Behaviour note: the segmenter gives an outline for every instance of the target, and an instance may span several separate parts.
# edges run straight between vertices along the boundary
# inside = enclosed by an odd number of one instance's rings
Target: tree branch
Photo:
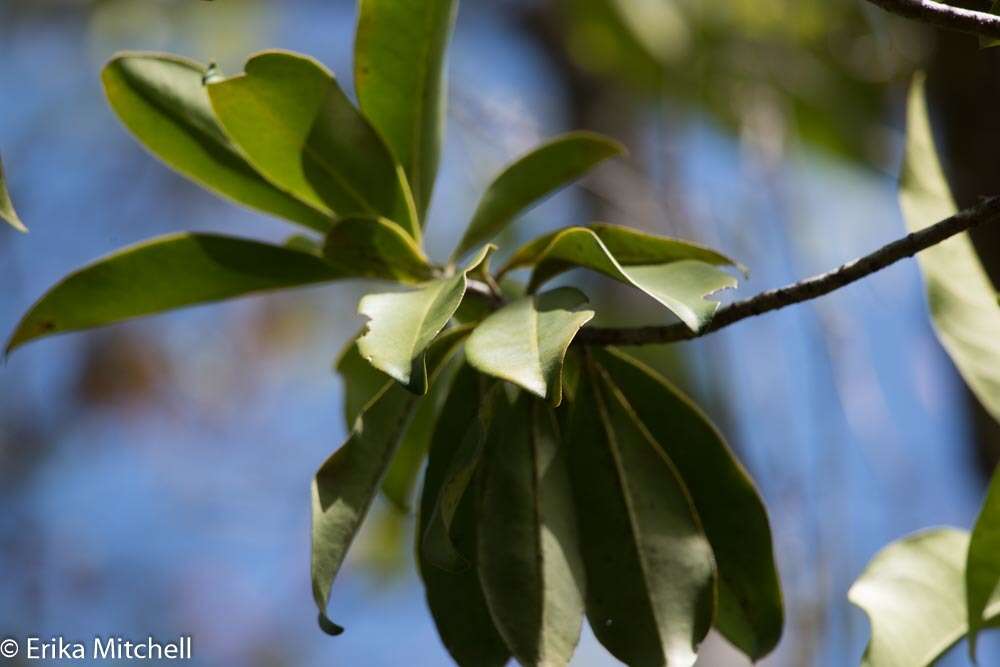
[[[1000,39],[1000,17],[986,12],[970,10],[930,0],[868,0],[869,2],[895,14],[920,21],[938,27],[987,37]]]
[[[704,327],[695,333],[682,323],[669,325],[634,328],[612,328],[584,327],[573,342],[584,345],[631,346],[668,343],[694,339],[719,330],[742,320],[820,297],[868,276],[958,234],[983,224],[1000,220],[1000,197],[992,197],[984,200],[978,205],[895,241],[870,254],[848,263],[830,272],[777,289],[764,292],[746,300],[736,302],[720,309]]]

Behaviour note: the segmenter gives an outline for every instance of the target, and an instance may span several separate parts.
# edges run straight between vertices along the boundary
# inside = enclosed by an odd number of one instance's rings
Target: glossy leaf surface
[[[458,0],[360,0],[355,47],[355,84],[361,109],[380,132],[405,170],[421,219],[427,210],[435,181],[443,140],[447,91],[444,67],[445,55],[458,7]]]
[[[357,341],[361,355],[376,367],[417,393],[426,393],[426,376],[422,354],[436,336],[449,322],[461,303],[467,286],[467,275],[485,262],[492,251],[492,247],[485,247],[471,263],[451,277],[434,280],[414,291],[366,295],[360,302],[359,312],[369,318],[367,332]]]
[[[710,545],[675,467],[641,426],[627,402],[591,363],[576,388],[568,440],[573,486],[579,520],[581,549],[587,576],[587,615],[597,639],[618,659],[629,665],[665,665],[688,667],[695,663],[697,647],[711,628],[715,593],[714,562]]]
[[[715,264],[723,263],[721,258],[711,264],[704,261],[705,249],[690,245],[690,253],[701,256],[697,259],[678,259],[678,253],[683,251],[684,243],[674,241],[655,247],[651,246],[649,255],[639,259],[633,248],[629,257],[645,263],[623,266],[595,231],[587,228],[577,227],[563,230],[544,240],[537,241],[517,252],[504,270],[527,264],[536,264],[529,289],[533,290],[550,278],[568,269],[578,267],[590,269],[641,290],[679,317],[691,330],[698,331],[718,309],[719,303],[704,298],[722,289],[737,287],[737,279],[718,268]]]
[[[562,447],[554,414],[549,406],[523,393],[515,404],[497,414],[495,427],[503,434],[491,440],[492,448],[486,453],[480,488],[477,566],[488,604],[498,628],[520,665],[569,665],[579,639],[584,612],[584,577],[578,542],[575,513],[566,460],[566,447]]]
[[[890,544],[876,555],[848,593],[849,600],[866,612],[872,627],[872,636],[862,661],[863,667],[929,667],[968,632],[964,588],[964,565],[970,537],[965,531],[944,528],[920,532]],[[1000,614],[1000,598],[995,598],[987,609],[987,617],[994,619]]]
[[[659,374],[622,352],[613,350],[594,350],[595,358],[627,399],[639,422],[674,464],[690,494],[712,548],[718,568],[718,606],[715,624],[722,634],[752,660],[757,661],[772,651],[781,637],[783,622],[782,595],[773,553],[772,536],[765,506],[748,474],[704,413]]]
[[[574,288],[562,288],[541,294],[518,299],[489,316],[479,324],[467,342],[466,351],[468,362],[479,371],[514,383],[542,398],[549,398],[554,405],[559,405],[562,396],[561,379],[563,360],[570,344],[581,327],[593,318],[595,312],[579,308],[588,301],[584,294]]]
[[[310,205],[342,217],[385,217],[398,223],[415,239],[421,238],[411,196],[402,171],[376,131],[351,103],[328,70],[313,59],[288,52],[270,51],[253,56],[246,64],[244,74],[207,85],[212,107],[226,132],[245,153],[252,164],[271,181]]]
[[[996,291],[982,265],[967,232],[953,237],[917,255],[925,279],[931,316],[939,339],[965,381],[989,413],[1000,420],[1000,331],[1000,311],[996,299]],[[938,157],[928,116],[922,76],[918,76],[910,91],[907,141],[899,197],[909,231],[921,230],[954,214],[957,210]]]
[[[602,161],[624,153],[624,148],[613,140],[588,132],[574,132],[556,138],[521,157],[501,173],[488,188],[455,252],[455,257],[460,257],[473,248],[494,238],[521,213],[581,177]]]
[[[331,587],[343,563],[347,553],[378,491],[385,473],[413,415],[418,398],[390,379],[366,405],[362,413],[355,422],[346,443],[324,462],[316,474],[312,487],[312,579],[314,599],[320,611],[320,624],[326,631],[336,634],[343,631],[326,617]],[[432,375],[445,363],[467,332],[463,329],[456,329],[442,335],[432,348],[428,364]]]
[[[438,567],[431,561],[422,545],[418,545],[417,558],[429,606],[441,639],[453,659],[462,667],[502,667],[510,660],[510,651],[497,631],[487,606],[476,569],[472,567],[451,571]],[[458,371],[434,431],[421,499],[417,535],[419,541],[428,532],[444,485],[448,480],[461,444],[469,432],[479,428],[482,394],[480,390],[481,378],[469,365],[463,365]],[[468,493],[456,507],[449,530],[458,550],[474,556],[477,530],[474,494]]]
[[[22,319],[7,346],[8,352],[31,340],[60,333],[97,327],[192,305],[218,301],[265,291],[309,285],[344,277],[334,266],[314,256],[289,249],[249,240],[206,234],[181,233],[156,238],[119,251],[69,275],[44,295]]]
[[[112,108],[122,122],[145,147],[169,166],[204,187],[241,204],[325,232],[333,222],[328,214],[299,201],[270,183],[251,166],[227,137],[215,117],[203,81],[209,67],[194,61],[166,54],[130,52],[117,55],[103,70],[102,78],[106,95]]]

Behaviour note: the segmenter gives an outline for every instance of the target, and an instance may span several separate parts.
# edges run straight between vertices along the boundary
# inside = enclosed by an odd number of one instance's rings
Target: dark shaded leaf
[[[256,169],[271,181],[312,206],[335,214],[339,217],[385,217],[396,222],[415,239],[420,239],[420,230],[405,176],[378,134],[350,102],[328,70],[313,59],[289,52],[269,51],[253,56],[245,65],[245,74],[207,85],[213,110],[230,138],[242,149]]]
[[[360,277],[383,279],[401,283],[416,284],[430,279],[433,274],[432,267],[421,249],[406,232],[394,223],[384,218],[351,218],[338,220],[327,235],[322,254],[346,273]]]
[[[566,351],[581,327],[593,318],[594,311],[577,309],[588,301],[587,297],[577,289],[568,287],[516,300],[492,314],[479,324],[467,342],[466,355],[469,363],[479,371],[514,383],[542,398],[549,398],[554,405],[559,405],[562,397],[561,372]]]
[[[454,254],[457,259],[475,247],[491,240],[524,211],[581,177],[602,161],[624,153],[624,147],[612,140],[590,132],[573,132],[556,138],[524,155],[504,170],[488,188]]]
[[[274,186],[250,166],[228,139],[214,116],[203,81],[208,68],[200,63],[167,54],[129,52],[116,55],[103,70],[102,80],[109,103],[122,122],[145,147],[169,166],[202,186],[243,205],[325,232],[332,223],[330,216],[298,200]]]
[[[413,192],[419,216],[423,218],[429,205],[437,172],[443,140],[447,91],[444,69],[445,55],[458,8],[458,0],[360,0],[355,46],[355,85],[360,105],[365,115],[381,133],[404,168]]]
[[[757,661],[772,651],[781,637],[783,622],[782,594],[774,559],[771,531],[765,506],[749,476],[710,421],[693,403],[654,371],[622,352],[615,350],[596,350],[592,353],[626,398],[643,426],[675,465],[692,499],[712,548],[718,568],[718,609],[715,623],[721,633],[752,660]]]
[[[986,498],[971,535],[966,564],[965,584],[967,608],[969,623],[969,646],[971,655],[975,660],[977,633],[984,627],[988,620],[985,613],[991,599],[1000,599],[1000,468],[998,468],[989,487]]]
[[[511,654],[495,627],[487,606],[476,569],[470,568],[459,571],[449,571],[439,568],[429,561],[423,549],[418,544],[417,556],[421,576],[424,582],[428,604],[443,643],[455,661],[462,667],[501,667],[508,662]],[[419,541],[427,533],[443,486],[448,478],[454,458],[467,432],[478,427],[482,395],[480,389],[481,377],[470,366],[464,365],[458,371],[434,431],[422,494],[417,535]],[[457,508],[450,529],[458,549],[466,553],[474,554],[476,541],[475,495],[469,492]]]
[[[552,408],[522,393],[518,400],[497,416],[495,429],[503,435],[490,439],[480,486],[477,566],[488,606],[500,632],[521,665],[568,665],[578,642],[584,613],[583,590],[585,585],[577,535],[576,520],[566,460],[566,447],[562,447]]]
[[[69,275],[43,296],[22,319],[7,345],[7,353],[31,340],[60,333],[97,327],[187,306],[223,300],[254,293],[313,284],[346,277],[333,266],[311,255],[269,244],[217,235],[181,233],[159,237],[119,251]]]
[[[312,484],[312,579],[314,599],[320,611],[320,624],[327,632],[339,628],[326,617],[331,587],[351,545],[371,505],[403,435],[413,416],[418,398],[390,379],[368,403],[354,424],[347,442],[322,464]],[[466,328],[457,328],[444,333],[433,345],[428,356],[428,366],[432,376],[441,368],[468,332]]]
[[[715,594],[715,566],[711,547],[675,467],[639,423],[626,400],[592,363],[588,364],[576,390],[568,439],[574,492],[579,520],[581,548],[587,576],[587,615],[597,639],[619,660],[634,666],[674,665],[689,666],[695,662],[697,647],[711,628]]]

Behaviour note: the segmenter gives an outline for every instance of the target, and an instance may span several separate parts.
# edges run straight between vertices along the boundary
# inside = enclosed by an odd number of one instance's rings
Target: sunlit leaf
[[[971,535],[966,565],[966,577],[965,582],[969,632],[970,653],[975,658],[977,634],[986,622],[985,611],[991,599],[1000,597],[1000,468],[998,468],[989,487],[986,498]]]
[[[207,85],[212,107],[226,132],[244,152],[252,164],[272,182],[314,207],[334,213],[339,217],[385,217],[398,223],[415,239],[421,238],[411,196],[402,171],[378,134],[351,103],[329,71],[314,59],[286,52],[270,51],[253,56],[245,65],[245,74]]]
[[[2,160],[0,158],[0,218],[19,231],[24,232],[28,231],[18,216],[15,210],[7,189]]]
[[[584,577],[577,536],[576,519],[566,460],[566,446],[562,447],[552,408],[522,393],[517,402],[496,416],[496,427],[501,435],[491,439],[491,446],[484,459],[480,493],[477,567],[488,604],[498,628],[520,665],[568,665],[578,642],[584,613]]]
[[[486,603],[475,567],[452,571],[439,568],[429,560],[422,546],[418,545],[417,558],[430,610],[443,643],[455,661],[462,667],[501,667],[509,661],[510,653],[496,629]],[[428,531],[442,488],[449,478],[454,459],[467,433],[479,427],[482,414],[481,407],[480,377],[470,366],[464,365],[458,371],[434,431],[422,494],[417,535],[419,542]],[[456,508],[449,529],[457,550],[474,555],[477,529],[474,493],[468,493]]]
[[[355,86],[362,111],[381,133],[404,168],[413,192],[419,214],[422,219],[430,202],[437,172],[443,139],[447,91],[444,69],[445,54],[458,8],[458,0],[360,0],[355,46]]]
[[[584,294],[574,288],[562,288],[545,293],[516,300],[483,320],[470,337],[466,345],[466,355],[469,363],[482,372],[514,383],[542,398],[549,398],[554,405],[559,405],[562,396],[561,373],[566,351],[580,328],[594,317],[594,311],[578,309],[588,301]]]
[[[649,242],[644,248],[635,232],[623,232],[619,227],[603,226],[596,229],[577,227],[565,229],[530,243],[516,252],[500,273],[525,265],[536,265],[529,288],[532,292],[548,279],[566,270],[577,267],[587,268],[639,289],[673,312],[693,331],[697,331],[713,316],[720,303],[704,298],[720,290],[738,286],[736,278],[718,268],[722,265],[732,264],[732,260],[705,248],[671,239],[646,235]],[[628,262],[627,266],[613,253],[604,238],[613,239],[611,244],[619,244]]]
[[[876,555],[848,593],[849,600],[866,612],[872,627],[872,635],[862,661],[863,667],[926,667],[932,664],[964,636],[968,630],[965,597],[965,561],[970,536],[964,531],[943,528],[918,533],[891,544]],[[1000,614],[1000,596],[987,607],[986,617],[994,619]]]
[[[384,218],[350,218],[338,220],[327,235],[323,249],[323,255],[347,273],[360,277],[374,278],[412,284],[423,282],[433,277],[432,267],[421,249],[407,233],[394,223]]]
[[[690,495],[712,547],[718,569],[718,606],[715,624],[722,634],[755,662],[773,650],[781,636],[783,624],[782,594],[774,559],[771,532],[765,506],[749,476],[710,421],[690,400],[655,372],[618,350],[593,350],[595,358],[625,396],[639,421],[674,464]]]
[[[208,69],[205,65],[172,55],[148,53],[121,53],[104,68],[102,79],[109,103],[122,122],[145,147],[172,168],[201,185],[239,203],[320,231],[326,231],[332,222],[329,215],[305,204],[275,187],[252,168],[226,136],[215,117],[203,81]]]
[[[485,262],[494,249],[490,246],[483,248],[476,258],[453,276],[432,281],[414,291],[366,295],[360,302],[359,312],[369,318],[367,333],[357,341],[362,356],[375,366],[417,393],[426,393],[426,376],[422,354],[436,336],[452,318],[463,299],[467,285],[467,276]]]
[[[163,236],[123,249],[69,275],[44,295],[23,318],[7,345],[7,353],[31,340],[60,333],[97,327],[187,306],[223,300],[259,292],[308,285],[345,277],[336,267],[314,256],[278,246],[218,235],[183,233]]]
[[[368,403],[354,424],[346,443],[324,462],[318,471],[312,485],[312,578],[314,599],[320,611],[320,626],[336,635],[341,629],[326,616],[331,587],[351,545],[370,507],[393,456],[414,413],[419,398],[390,379]],[[432,376],[448,359],[468,330],[457,328],[443,334],[429,351],[428,367]]]
[[[585,132],[574,132],[556,138],[523,156],[504,170],[487,189],[463,237],[455,251],[455,256],[459,257],[478,245],[490,241],[519,215],[532,206],[581,177],[602,161],[624,152],[624,148],[616,142],[596,134]]]
[[[711,547],[674,465],[640,425],[627,401],[592,364],[588,364],[575,392],[568,440],[573,486],[579,520],[581,548],[587,576],[587,615],[596,637],[616,658],[629,665],[665,665],[688,667],[695,662],[697,647],[711,628],[715,594],[715,567]]]
[[[939,339],[963,378],[986,409],[994,418],[1000,420],[1000,332],[1000,310],[997,306],[996,291],[984,269],[967,233],[963,232],[917,255],[926,283],[931,316]],[[954,214],[957,210],[938,158],[927,112],[923,78],[921,74],[914,80],[909,99],[907,142],[900,187],[900,203],[910,232],[923,229]]]

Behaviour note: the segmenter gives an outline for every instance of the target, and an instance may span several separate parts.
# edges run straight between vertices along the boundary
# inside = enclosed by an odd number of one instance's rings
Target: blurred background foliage
[[[197,665],[448,664],[423,605],[411,562],[412,519],[382,505],[335,593],[334,615],[351,621],[345,637],[329,640],[316,630],[308,582],[308,484],[315,467],[342,440],[341,389],[329,366],[361,321],[353,312],[364,285],[346,284],[198,309],[35,345],[15,355],[0,371],[4,399],[0,404],[0,568],[0,635],[193,635]],[[741,296],[827,269],[904,233],[893,194],[900,155],[903,94],[913,69],[928,66],[934,111],[961,204],[998,191],[1000,117],[992,110],[1000,83],[996,51],[980,51],[975,38],[940,34],[887,15],[858,0],[464,0],[451,59],[452,86],[444,169],[431,211],[429,249],[443,258],[490,178],[504,162],[548,136],[574,127],[603,131],[629,144],[631,155],[532,212],[503,242],[506,251],[529,234],[598,218],[708,243],[736,256],[754,270]],[[838,665],[855,663],[868,637],[864,616],[846,603],[845,590],[880,546],[917,528],[943,523],[969,526],[999,450],[995,428],[968,397],[929,330],[918,270],[906,263],[821,301],[734,327],[710,338],[644,353],[705,404],[750,468],[770,507],[789,613],[784,642],[765,665]],[[283,226],[214,199],[151,160],[117,125],[101,97],[98,68],[118,49],[171,50],[238,72],[247,53],[274,46],[315,54],[349,85],[354,9],[352,0],[0,0],[0,140],[13,196],[31,235],[0,229],[0,327],[8,331],[35,297],[67,271],[120,245],[181,228],[281,239]],[[602,317],[648,324],[658,316],[642,301],[596,278],[588,289]],[[1000,272],[1000,241],[985,233],[976,238],[995,280]],[[715,638],[701,661],[707,665],[743,664]],[[588,636],[574,664],[598,665],[607,660]],[[966,664],[960,647],[945,664]],[[999,651],[986,641],[983,665]]]

